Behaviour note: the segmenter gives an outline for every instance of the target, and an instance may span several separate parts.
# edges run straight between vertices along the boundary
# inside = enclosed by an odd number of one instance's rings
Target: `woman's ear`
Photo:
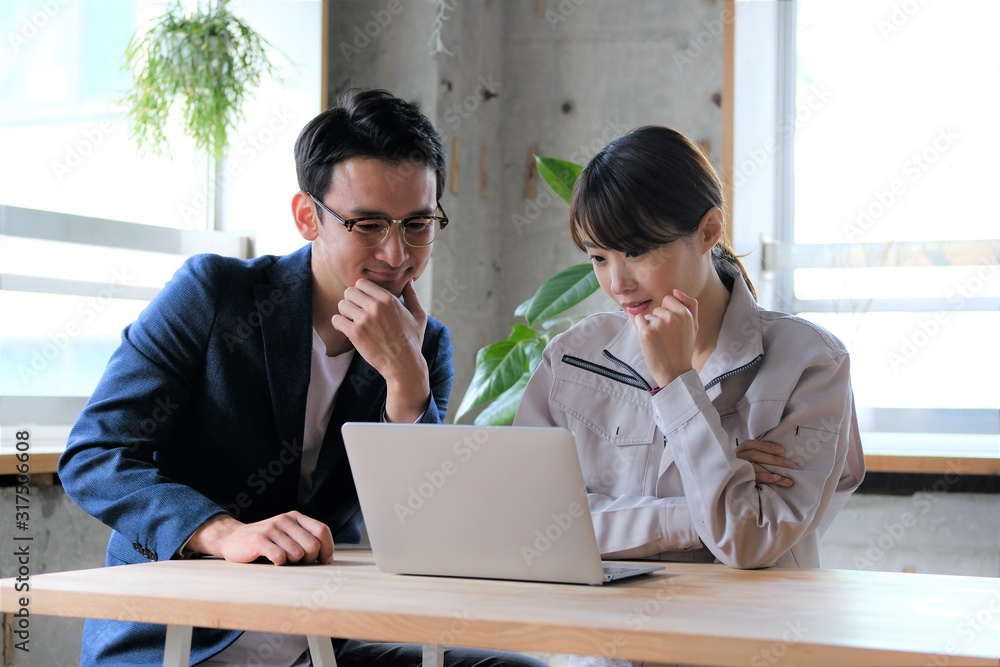
[[[710,252],[723,236],[724,228],[724,220],[722,210],[718,207],[712,207],[703,217],[700,222],[697,237],[700,242],[703,253]]]
[[[301,236],[308,241],[312,241],[319,237],[319,222],[317,210],[309,195],[303,191],[298,191],[293,197],[291,204],[295,224]]]

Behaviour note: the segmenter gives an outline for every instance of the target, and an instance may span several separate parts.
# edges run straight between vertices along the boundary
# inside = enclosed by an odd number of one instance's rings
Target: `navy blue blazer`
[[[311,493],[303,505],[296,501],[312,345],[310,244],[291,254],[243,260],[203,254],[190,258],[122,335],[122,342],[74,427],[59,465],[59,476],[68,495],[86,511],[114,529],[106,555],[106,566],[173,558],[194,531],[211,516],[224,511],[247,524],[295,509],[328,524],[336,542],[358,542],[361,514],[340,431],[345,421],[380,421],[387,389],[381,375],[357,353],[338,393],[314,474]],[[118,621],[87,620],[80,664],[162,665],[165,626],[134,623],[125,618]],[[429,318],[422,349],[429,368],[432,397],[421,421],[439,424],[444,417],[454,373],[448,328]],[[208,658],[235,641],[240,632],[195,628],[192,640],[192,664]]]

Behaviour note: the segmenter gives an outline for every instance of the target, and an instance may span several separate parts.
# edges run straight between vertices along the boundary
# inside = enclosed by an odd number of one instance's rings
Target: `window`
[[[1000,91],[995,78],[1000,49],[991,29],[1000,22],[1000,4],[990,0],[944,3],[892,0],[836,2],[802,0],[789,4],[796,15],[783,37],[794,40],[794,110],[793,153],[784,175],[793,196],[775,233],[779,241],[764,247],[765,267],[775,278],[774,306],[817,322],[835,333],[851,350],[854,391],[867,451],[912,455],[1000,457],[1000,352],[996,343],[1000,325],[1000,225],[988,197],[1000,175],[993,158],[1000,150]]]
[[[141,156],[129,136],[129,123],[119,100],[131,81],[122,68],[125,47],[132,35],[165,9],[165,3],[136,0],[102,0],[98,2],[7,0],[0,4],[0,24],[13,28],[4,37],[4,56],[0,61],[0,142],[8,159],[0,160],[0,204],[182,229],[207,229],[208,164],[174,121],[168,131],[171,157]],[[233,10],[270,41],[277,78],[266,77],[234,138],[218,181],[226,191],[219,229],[233,230],[261,229],[268,251],[290,250],[300,245],[292,227],[264,220],[263,215],[287,220],[288,202],[296,187],[291,147],[300,128],[320,110],[321,0],[241,0]],[[183,0],[185,8],[195,8],[198,0]]]
[[[172,159],[141,156],[130,139],[127,119],[117,101],[130,82],[122,68],[125,47],[134,32],[160,10],[159,5],[128,0],[105,0],[101,2],[40,2],[36,0],[11,0],[0,5],[0,24],[16,28],[8,37],[10,56],[3,59],[0,87],[0,140],[7,154],[18,158],[0,161],[0,204],[189,229],[205,229],[206,212],[192,205],[199,185],[205,178],[205,164],[176,127],[171,133]]]
[[[288,201],[297,188],[291,147],[299,130],[320,109],[321,0],[245,0],[233,9],[271,41],[278,79],[267,79],[248,108],[217,181],[226,191],[221,217],[214,230],[208,230],[208,164],[176,125],[170,132],[170,157],[141,156],[130,137],[127,118],[118,101],[131,80],[121,69],[125,47],[132,35],[163,10],[165,3],[136,0],[102,0],[98,2],[6,0],[0,4],[0,25],[6,26],[0,70],[0,141],[5,159],[0,162],[0,310],[7,315],[0,319],[0,395],[4,396],[3,423],[25,424],[25,414],[50,416],[57,411],[33,409],[30,402],[66,407],[55,420],[71,424],[82,399],[90,394],[122,332],[188,255],[201,252],[241,255],[286,252],[302,245],[288,215]],[[197,0],[183,0],[192,9]]]

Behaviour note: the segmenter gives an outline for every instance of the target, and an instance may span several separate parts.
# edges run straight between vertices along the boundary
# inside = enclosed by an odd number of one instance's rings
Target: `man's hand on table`
[[[332,535],[327,525],[294,510],[256,523],[245,524],[228,515],[220,514],[209,519],[193,534],[186,546],[188,550],[198,553],[220,557],[233,562],[248,563],[263,557],[277,565],[298,563],[305,564],[321,563],[326,564],[333,562],[334,545]]]

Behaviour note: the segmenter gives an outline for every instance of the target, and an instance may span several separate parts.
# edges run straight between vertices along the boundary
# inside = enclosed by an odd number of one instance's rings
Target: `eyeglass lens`
[[[389,220],[380,218],[369,218],[354,222],[351,235],[355,237],[357,243],[365,247],[371,247],[379,245],[386,237],[393,222]],[[409,246],[420,247],[430,245],[433,241],[438,230],[438,222],[432,219],[416,218],[409,218],[401,223],[404,240]]]

